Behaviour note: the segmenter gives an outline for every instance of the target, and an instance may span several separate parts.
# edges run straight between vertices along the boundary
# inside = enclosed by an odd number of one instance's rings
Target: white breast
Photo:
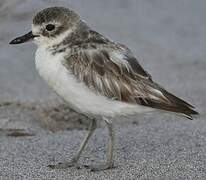
[[[81,113],[97,115],[104,116],[109,116],[113,117],[117,115],[124,115],[144,112],[149,110],[143,106],[133,105],[117,101],[113,101],[103,96],[96,94],[84,85],[84,83],[79,82],[62,64],[64,58],[62,53],[57,53],[56,55],[52,55],[48,50],[47,52],[43,47],[37,49],[36,56],[36,67],[39,73],[43,78],[56,92],[58,94],[68,103],[70,107]]]

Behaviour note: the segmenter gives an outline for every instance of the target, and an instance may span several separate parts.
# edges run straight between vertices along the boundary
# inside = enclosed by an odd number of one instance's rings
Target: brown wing
[[[180,99],[171,94],[162,88],[157,84],[153,82],[151,77],[141,66],[133,55],[129,49],[122,45],[114,46],[115,47],[110,46],[108,47],[104,46],[94,49],[73,49],[71,55],[65,58],[65,66],[71,70],[77,78],[79,80],[85,83],[87,87],[95,92],[105,96],[112,99],[122,101],[129,103],[135,103],[151,107],[175,112],[182,113],[190,117],[191,114],[197,114],[197,112],[191,109],[192,107],[191,105]]]

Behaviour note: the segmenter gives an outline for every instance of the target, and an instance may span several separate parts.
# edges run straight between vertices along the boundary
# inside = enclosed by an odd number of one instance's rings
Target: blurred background
[[[0,145],[0,178],[7,179],[73,179],[80,177],[79,179],[106,179],[120,179],[124,177],[128,179],[154,179],[158,177],[165,179],[205,179],[206,173],[206,126],[205,122],[206,98],[206,0],[200,0],[10,0],[0,0]],[[143,117],[139,115],[134,118],[135,122],[123,126],[117,127],[117,144],[115,148],[118,155],[116,161],[118,167],[107,174],[102,172],[92,175],[85,170],[79,171],[73,169],[59,172],[50,171],[46,168],[47,164],[58,162],[70,157],[77,147],[86,132],[77,130],[86,128],[87,122],[84,118],[65,107],[56,95],[39,76],[35,69],[34,60],[36,46],[30,43],[14,46],[9,45],[10,40],[31,30],[32,19],[39,10],[50,6],[65,6],[73,9],[95,30],[116,41],[127,45],[133,52],[143,67],[152,75],[154,80],[170,91],[194,105],[202,116],[194,121],[182,121],[176,116],[159,114]],[[91,155],[91,151],[97,154],[94,159],[98,160],[104,156],[103,148],[105,143],[104,130],[98,129],[86,152],[86,157]],[[83,158],[84,162],[88,162],[88,158]],[[57,133],[52,135],[50,130]]]

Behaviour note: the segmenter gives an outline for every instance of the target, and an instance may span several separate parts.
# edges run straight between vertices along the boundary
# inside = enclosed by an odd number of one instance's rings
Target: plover
[[[33,40],[38,46],[35,59],[36,68],[41,76],[53,89],[56,93],[66,101],[71,108],[78,112],[83,114],[91,119],[88,133],[85,137],[77,152],[70,162],[62,163],[55,165],[48,165],[52,168],[66,168],[72,166],[76,166],[80,156],[84,148],[96,127],[96,119],[102,119],[107,125],[109,134],[108,145],[108,151],[106,163],[99,165],[91,166],[91,170],[101,170],[108,169],[113,167],[113,147],[114,135],[112,123],[112,119],[116,117],[126,116],[146,112],[155,109],[173,112],[177,114],[181,114],[191,119],[193,115],[198,114],[190,104],[170,93],[162,87],[152,80],[152,76],[146,71],[143,68],[128,47],[122,44],[114,42],[105,37],[101,34],[93,30],[82,20],[78,14],[68,8],[60,7],[49,7],[37,13],[33,20],[32,27],[32,31],[23,36],[17,38],[10,42],[10,44],[18,44]]]

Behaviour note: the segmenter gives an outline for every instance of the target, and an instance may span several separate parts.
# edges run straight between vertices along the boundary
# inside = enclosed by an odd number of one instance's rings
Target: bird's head
[[[63,41],[65,37],[66,37],[75,30],[76,27],[80,20],[79,16],[73,11],[67,8],[61,7],[51,7],[43,10],[37,13],[33,20],[32,26],[32,30],[28,33],[22,36],[16,38],[9,43],[12,44],[19,44],[27,42],[33,40],[37,45],[42,46],[40,45],[47,46],[52,46],[58,44]]]

